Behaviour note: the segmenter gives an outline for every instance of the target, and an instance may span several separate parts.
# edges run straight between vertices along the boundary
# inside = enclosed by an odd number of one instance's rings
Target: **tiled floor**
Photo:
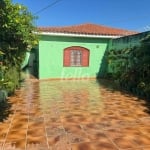
[[[34,82],[34,80],[29,80],[23,84],[22,88],[16,92],[16,95],[10,98],[7,103],[0,105],[0,149],[3,150],[150,150],[150,116],[148,108],[145,104],[146,102],[128,94],[124,94],[118,91],[112,90],[93,80],[87,81],[78,81],[80,80],[72,81],[48,81]]]

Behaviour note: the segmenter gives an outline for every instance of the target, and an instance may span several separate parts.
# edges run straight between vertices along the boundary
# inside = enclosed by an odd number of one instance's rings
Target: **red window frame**
[[[78,46],[71,46],[73,47],[68,47],[64,49],[64,53],[63,64],[64,67],[88,67],[89,65],[89,50],[86,48]],[[79,56],[77,57],[78,56],[74,56],[79,52],[81,53],[80,59],[82,60],[79,61]],[[74,50],[74,54],[75,54],[73,57],[72,53]],[[74,62],[74,63],[71,62],[75,61]],[[76,53],[75,52],[76,50]]]

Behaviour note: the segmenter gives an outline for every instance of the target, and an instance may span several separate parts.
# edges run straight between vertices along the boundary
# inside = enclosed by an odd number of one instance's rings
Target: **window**
[[[71,66],[81,66],[82,62],[81,64],[82,52],[79,50],[71,50],[71,58],[70,63],[71,61]]]
[[[77,67],[81,66],[84,67],[89,66],[89,50],[83,47],[75,46],[71,47],[69,47],[65,49],[64,50],[64,66],[69,67],[69,66],[72,67]]]

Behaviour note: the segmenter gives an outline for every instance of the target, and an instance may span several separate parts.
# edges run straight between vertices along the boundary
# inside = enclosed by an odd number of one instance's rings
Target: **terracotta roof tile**
[[[38,31],[43,32],[61,33],[67,33],[78,34],[82,34],[99,35],[114,35],[118,36],[129,35],[135,34],[138,32],[132,31],[121,29],[114,28],[100,25],[92,24],[88,23],[86,24],[76,25],[72,26],[58,27],[38,27]]]

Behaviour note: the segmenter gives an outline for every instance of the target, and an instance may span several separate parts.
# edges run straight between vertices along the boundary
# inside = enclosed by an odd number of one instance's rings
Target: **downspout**
[[[28,64],[30,56],[30,52],[28,51],[27,50],[25,58],[21,66],[21,69],[25,68]]]

